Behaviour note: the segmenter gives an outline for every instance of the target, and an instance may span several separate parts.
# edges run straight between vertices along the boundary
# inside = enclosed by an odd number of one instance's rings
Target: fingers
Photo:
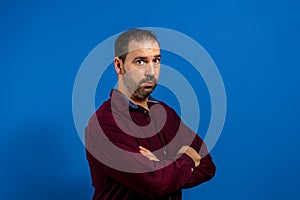
[[[141,146],[139,146],[140,150],[140,151],[147,152],[151,152],[149,150]]]
[[[186,153],[188,150],[189,146],[182,146],[179,150],[177,154],[184,153]]]
[[[141,152],[141,154],[148,158],[151,162],[151,160],[158,161],[160,160],[156,157],[156,156],[151,153],[145,153]]]
[[[143,147],[139,146],[140,150],[140,153],[146,157],[151,161],[151,160],[158,161],[160,160],[152,153],[152,152],[147,149]]]
[[[200,162],[201,158],[199,154],[196,150],[191,147],[187,146],[183,146],[183,148],[182,146],[178,152],[178,154],[183,153],[187,154],[190,158],[192,158],[195,164],[195,168],[196,167],[200,165]]]

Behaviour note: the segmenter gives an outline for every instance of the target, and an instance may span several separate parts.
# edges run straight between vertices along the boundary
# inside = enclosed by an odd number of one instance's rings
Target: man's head
[[[129,43],[134,40],[135,41],[139,42],[146,41],[153,41],[157,42],[158,45],[159,43],[157,37],[154,33],[148,30],[134,28],[124,32],[116,39],[114,47],[115,47],[115,57],[118,57],[124,62],[126,58],[128,53],[130,52],[129,49]]]
[[[118,89],[133,99],[142,100],[146,99],[152,92],[156,86],[159,77],[160,69],[160,61],[161,57],[160,52],[160,47],[155,34],[147,30],[137,29],[131,29],[121,34],[117,39],[115,43],[115,54],[114,65],[117,72],[119,81],[118,85]]]

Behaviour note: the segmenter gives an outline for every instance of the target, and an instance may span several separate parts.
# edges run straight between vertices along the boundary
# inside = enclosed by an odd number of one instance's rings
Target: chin
[[[132,96],[137,99],[141,99],[143,100],[149,97],[152,92],[153,92],[154,88],[146,88],[148,89],[142,88],[138,88],[133,94]]]

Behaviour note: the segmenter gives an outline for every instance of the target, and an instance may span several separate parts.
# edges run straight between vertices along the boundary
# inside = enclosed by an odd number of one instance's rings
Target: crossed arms
[[[99,170],[133,191],[137,192],[150,197],[156,197],[165,195],[174,192],[183,188],[189,188],[200,184],[212,178],[215,172],[215,166],[202,140],[192,131],[184,125],[180,126],[182,129],[177,131],[181,135],[175,145],[170,145],[167,158],[158,158],[159,156],[150,151],[148,147],[144,147],[135,137],[128,135],[121,130],[118,126],[114,125],[114,120],[107,120],[106,113],[99,115],[93,115],[86,130],[86,141],[87,153],[91,168],[93,167],[97,170]],[[181,120],[177,116],[175,120]],[[108,144],[113,143],[114,147]],[[187,142],[190,139],[191,143]]]

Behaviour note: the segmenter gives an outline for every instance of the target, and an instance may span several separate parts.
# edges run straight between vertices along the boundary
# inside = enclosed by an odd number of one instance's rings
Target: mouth
[[[153,89],[155,85],[155,83],[151,81],[149,82],[145,82],[141,84],[141,88],[142,87],[145,89]]]
[[[140,85],[146,89],[149,89],[153,88],[155,84],[153,83],[155,82],[145,82]]]

